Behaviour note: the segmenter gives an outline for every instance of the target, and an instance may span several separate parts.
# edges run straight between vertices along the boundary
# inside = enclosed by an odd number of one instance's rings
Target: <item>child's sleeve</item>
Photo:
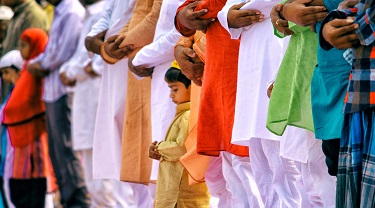
[[[165,160],[166,161],[170,161],[175,162],[179,161],[179,158],[183,156],[186,152],[186,149],[184,145],[186,139],[188,134],[189,120],[190,113],[189,111],[184,113],[185,114],[181,116],[181,120],[178,125],[179,130],[175,141],[164,141],[160,142],[157,148],[162,157],[161,156],[161,161]]]

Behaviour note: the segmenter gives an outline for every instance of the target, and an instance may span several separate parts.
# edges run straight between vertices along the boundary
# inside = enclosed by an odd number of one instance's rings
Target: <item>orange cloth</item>
[[[190,186],[205,181],[204,177],[210,161],[210,156],[203,155],[197,154],[197,126],[200,97],[201,88],[193,83],[191,85],[190,113],[189,126],[189,133],[187,139],[186,137],[185,145],[187,153],[179,159],[181,163],[187,171],[189,175],[188,181]],[[205,41],[205,35],[199,31],[190,37],[181,37],[179,41],[175,45],[181,45],[187,48],[193,48],[198,53],[195,49],[199,47],[200,51],[202,52],[200,57],[203,62],[205,55],[205,51],[206,44],[201,41],[199,46],[196,46],[198,41],[204,39]]]
[[[122,138],[122,158],[121,165],[120,180],[129,182],[149,184],[152,166],[152,161],[148,156],[148,150],[149,146],[152,142],[151,137],[151,80],[149,77],[139,80],[128,70],[127,93],[124,123],[124,128]],[[119,35],[127,34],[123,43],[128,44],[133,44],[137,49],[128,57],[134,57],[137,52],[144,46],[152,42],[161,6],[161,0],[138,0],[134,10],[133,15],[130,21],[121,31]]]
[[[189,175],[189,185],[193,185],[205,181],[204,176],[209,164],[210,160],[210,156],[200,155],[197,152],[197,126],[199,106],[200,98],[200,94],[201,88],[196,85],[192,82],[191,89],[190,110],[189,129],[189,133],[187,139],[186,137],[185,145],[187,153],[179,159],[181,163],[187,171]]]
[[[18,79],[7,103],[4,109],[4,116],[3,123],[7,126],[12,144],[16,147],[23,147],[27,145],[35,139],[40,137],[41,134],[46,131],[44,114],[45,112],[45,107],[42,100],[43,86],[43,79],[35,77],[29,73],[26,69],[28,62],[26,62],[20,74],[20,78]],[[27,61],[37,56],[43,52],[48,40],[48,35],[41,29],[33,28],[25,30],[21,35],[20,39],[30,44],[30,54]]]
[[[197,141],[197,153],[214,156],[219,156],[220,151],[226,151],[239,156],[249,156],[248,147],[240,146],[231,144],[231,138],[234,119],[238,65],[239,40],[232,40],[228,32],[222,27],[220,23],[216,20],[209,25],[206,32],[206,39],[207,43],[206,62],[203,78],[203,83],[201,91],[201,99],[197,129],[198,138]],[[208,0],[197,6],[194,10],[208,9],[208,13],[201,17],[204,19],[216,18],[218,13],[226,3],[226,0]],[[184,36],[189,36],[195,33],[195,31],[190,30],[176,20],[176,27]],[[179,7],[178,12],[194,0],[189,0]]]

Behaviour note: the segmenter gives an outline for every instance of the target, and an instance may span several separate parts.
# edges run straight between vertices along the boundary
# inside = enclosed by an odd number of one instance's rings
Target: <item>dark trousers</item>
[[[338,166],[338,162],[340,146],[340,139],[332,139],[330,140],[322,140],[322,150],[326,157],[326,164],[328,168],[328,173],[332,176],[337,176]]]
[[[47,182],[46,178],[24,179],[16,179],[12,178],[9,180],[10,196],[12,202],[16,208],[45,208],[45,200],[47,189]]]
[[[62,205],[65,207],[78,207],[82,208],[89,207],[89,199],[85,185],[83,170],[77,155],[73,150],[72,146],[71,131],[71,121],[70,123],[71,113],[70,107],[71,101],[71,95],[64,95],[56,101],[52,103],[45,103],[46,107],[47,128],[48,138],[49,152],[55,174],[59,187]]]

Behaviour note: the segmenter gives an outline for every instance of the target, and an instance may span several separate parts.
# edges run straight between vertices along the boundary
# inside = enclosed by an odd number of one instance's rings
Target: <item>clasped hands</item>
[[[157,160],[160,160],[161,156],[159,152],[157,150],[157,146],[158,142],[156,141],[154,141],[149,147],[149,158]]]
[[[327,9],[321,5],[315,6],[314,0],[293,0],[295,1],[290,1],[284,4],[278,4],[273,7],[270,14],[273,25],[277,30],[286,35],[291,35],[295,33],[289,29],[288,20],[302,26],[309,26],[314,33],[315,31],[315,24],[321,21],[325,18],[328,13]]]
[[[325,40],[333,46],[338,49],[344,49],[356,47],[360,44],[357,34],[355,32],[359,27],[359,25],[355,23],[355,17],[348,17],[345,19],[335,19],[325,24],[322,29],[322,34]],[[338,8],[340,10],[353,7],[358,4],[359,0],[348,0],[341,2]]]
[[[102,44],[105,44],[104,49],[106,54],[111,57],[116,59],[119,60],[127,56],[134,51],[135,48],[133,44],[129,44],[124,46],[125,47],[120,47],[120,46],[123,42],[125,38],[124,36],[116,35],[110,37]]]
[[[175,58],[179,65],[183,74],[197,85],[200,86],[202,85],[202,80],[204,68],[204,64],[197,55],[194,51],[194,50],[181,45],[177,45],[174,52]]]

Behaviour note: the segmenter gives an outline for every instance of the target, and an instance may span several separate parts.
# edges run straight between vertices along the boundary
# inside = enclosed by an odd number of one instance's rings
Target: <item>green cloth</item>
[[[309,27],[302,27],[289,22],[290,29],[296,33],[291,36],[289,44],[279,69],[270,100],[268,112],[267,127],[270,131],[277,135],[283,135],[287,125],[299,127],[312,131],[314,130],[311,105],[311,82],[314,68],[317,63],[317,49],[318,43],[316,34],[310,31]]]
[[[25,29],[32,28],[40,28],[46,31],[49,29],[48,18],[46,14],[42,8],[33,0],[28,0],[13,9],[14,15],[7,28],[6,35],[2,45],[3,49],[2,54],[5,54],[10,51],[18,48],[20,36]]]

